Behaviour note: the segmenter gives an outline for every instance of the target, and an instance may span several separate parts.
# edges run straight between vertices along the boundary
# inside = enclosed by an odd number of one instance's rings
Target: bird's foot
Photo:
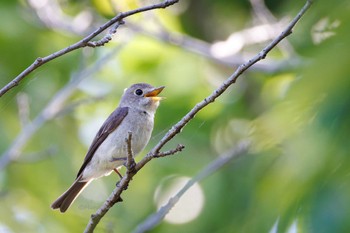
[[[116,168],[114,169],[113,169],[118,175],[120,178],[120,180],[116,182],[116,187],[118,187],[119,189],[120,185],[120,181],[121,181],[123,177]],[[126,187],[124,189],[125,191],[128,187],[128,186],[127,184]]]
[[[117,168],[112,169],[116,172],[114,173],[117,173],[120,179],[118,182],[117,180],[116,187],[120,187],[120,182],[123,177],[117,169]]]
[[[120,188],[120,180],[116,182],[116,187]],[[127,190],[128,188],[128,184],[122,189]]]
[[[133,160],[128,164],[123,164],[126,166],[127,170],[127,172],[134,173],[135,172],[136,164],[134,160]]]

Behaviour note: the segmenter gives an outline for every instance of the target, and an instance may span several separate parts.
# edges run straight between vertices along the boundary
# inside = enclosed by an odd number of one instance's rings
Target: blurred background
[[[179,204],[153,232],[347,232],[350,227],[350,142],[350,67],[349,63],[350,45],[350,2],[345,0],[318,0],[297,25],[293,34],[274,49],[265,60],[252,67],[215,102],[203,110],[164,149],[173,149],[179,142],[187,147],[183,152],[166,158],[153,160],[137,174],[122,197],[125,201],[114,206],[98,225],[96,232],[131,232],[188,180],[243,139],[250,139],[252,143],[249,153],[234,160],[189,190]],[[103,47],[82,49],[63,56],[39,68],[16,87],[0,98],[0,232],[82,232],[91,216],[102,204],[114,188],[118,178],[115,174],[96,181],[88,187],[65,214],[50,210],[50,205],[73,181],[93,137],[104,120],[117,105],[124,89],[134,83],[143,82],[167,86],[162,95],[167,97],[158,110],[152,140],[137,160],[141,159],[185,113],[219,86],[241,64],[254,56],[288,24],[306,2],[299,0],[201,0],[182,1],[168,8],[144,13],[127,18],[110,43]],[[0,8],[0,87],[4,86],[35,60],[75,43],[119,12],[126,11],[157,2],[132,0],[128,1],[104,0],[79,1],[69,0],[1,0]]]

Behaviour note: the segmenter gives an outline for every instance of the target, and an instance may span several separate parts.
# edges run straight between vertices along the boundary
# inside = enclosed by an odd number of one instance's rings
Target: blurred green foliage
[[[173,148],[178,142],[187,146],[183,153],[166,158],[154,160],[137,175],[123,196],[124,202],[114,206],[98,226],[96,232],[130,232],[150,214],[157,210],[153,200],[155,191],[164,178],[174,176],[193,176],[211,161],[233,146],[241,139],[250,138],[253,142],[250,154],[240,157],[200,184],[204,194],[205,202],[200,215],[190,222],[177,225],[163,222],[152,232],[348,232],[350,211],[350,159],[349,155],[350,115],[350,68],[348,59],[350,52],[349,2],[344,0],[329,1],[321,0],[315,2],[288,39],[300,60],[299,65],[273,73],[247,72],[219,99],[200,113],[165,149]],[[113,175],[93,182],[64,215],[50,209],[50,205],[72,182],[86,152],[87,148],[99,125],[116,106],[125,87],[137,82],[146,82],[156,85],[167,85],[164,94],[167,98],[160,106],[152,139],[143,154],[160,140],[165,132],[198,102],[202,100],[233,72],[233,68],[218,64],[199,55],[144,35],[131,33],[128,29],[120,29],[112,42],[101,48],[85,49],[68,54],[39,68],[20,84],[0,99],[0,153],[5,152],[21,130],[17,95],[26,94],[29,106],[29,120],[34,119],[57,92],[84,70],[94,65],[118,46],[119,50],[98,69],[93,70],[64,105],[71,106],[83,100],[89,100],[72,108],[68,108],[58,117],[45,123],[26,144],[20,156],[0,172],[0,232],[82,232],[91,216],[114,188],[117,178]],[[39,56],[48,55],[81,39],[80,34],[44,26],[26,1],[0,1],[0,87],[4,86]],[[196,1],[182,1],[165,11],[157,11],[151,15],[169,31],[182,33],[209,42],[224,40],[232,33],[251,25],[253,21],[249,1]],[[144,1],[59,1],[64,13],[73,16],[84,10],[92,12],[95,25],[104,22],[116,12],[129,10],[140,6]],[[265,3],[276,17],[294,17],[305,1],[270,0]],[[152,28],[156,26],[140,24],[149,14],[135,16],[129,21]],[[266,44],[259,44],[249,49],[258,52]],[[268,58],[284,59],[277,52]]]

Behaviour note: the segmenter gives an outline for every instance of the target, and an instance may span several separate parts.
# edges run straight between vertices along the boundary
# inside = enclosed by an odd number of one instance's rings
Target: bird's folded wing
[[[91,145],[90,146],[83,163],[77,175],[77,179],[78,178],[92,158],[95,152],[98,148],[108,136],[111,133],[119,126],[128,113],[128,107],[118,107],[115,111],[111,113],[111,114],[103,124],[96,135]]]

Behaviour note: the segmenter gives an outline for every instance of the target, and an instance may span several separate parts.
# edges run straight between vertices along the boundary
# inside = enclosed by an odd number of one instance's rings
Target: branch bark
[[[45,57],[39,57],[28,67],[10,82],[6,85],[0,90],[0,97],[16,86],[26,77],[35,70],[46,63],[59,57],[63,55],[78,49],[86,47],[93,47],[102,46],[109,42],[112,36],[116,31],[118,26],[122,24],[124,19],[132,15],[151,10],[156,9],[165,8],[170,6],[178,2],[180,0],[166,0],[160,3],[143,7],[133,10],[126,12],[122,12],[115,16],[115,17],[108,21],[93,32],[81,40],[65,48],[51,54]],[[94,42],[93,43],[92,39],[99,35],[108,28],[115,24],[117,25],[102,39]]]
[[[312,1],[308,0],[303,7],[291,22],[286,27],[284,31],[255,56],[251,59],[238,67],[238,68],[228,79],[224,81],[220,87],[215,90],[207,97],[202,101],[197,104],[177,123],[173,126],[159,142],[140,162],[135,165],[133,172],[129,172],[128,167],[126,174],[121,180],[117,188],[115,188],[110,196],[91,218],[84,232],[92,232],[103,217],[114,204],[121,200],[121,195],[137,172],[150,161],[155,158],[177,153],[183,149],[183,145],[180,145],[175,149],[168,152],[160,152],[160,150],[186,126],[188,122],[192,120],[198,112],[213,102],[226,91],[228,87],[235,83],[240,75],[260,60],[265,59],[268,53],[281,41],[292,33],[292,30],[296,24],[311,6]]]

